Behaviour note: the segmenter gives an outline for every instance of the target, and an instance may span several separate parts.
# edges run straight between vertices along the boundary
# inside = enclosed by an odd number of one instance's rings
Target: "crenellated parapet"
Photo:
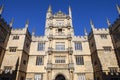
[[[21,34],[19,35],[23,34],[26,34],[26,30],[27,32],[26,28],[16,28],[18,29],[13,29],[11,30],[11,34],[19,34],[17,35]]]
[[[45,36],[32,36],[32,41],[36,41],[34,42],[39,41],[44,42],[48,41],[47,37]]]
[[[72,41],[82,41],[80,42],[88,41],[88,37],[86,36],[74,36],[73,38],[72,36]]]
[[[109,34],[109,29],[107,28],[94,28],[93,31],[94,34]]]

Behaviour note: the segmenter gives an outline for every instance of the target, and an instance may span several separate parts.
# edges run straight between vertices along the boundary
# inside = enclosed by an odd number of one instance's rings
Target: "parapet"
[[[93,31],[94,34],[109,34],[109,29],[107,28],[94,28]]]
[[[72,39],[73,37],[72,41],[80,41],[81,42],[88,41],[88,36],[73,36]]]
[[[34,42],[41,41],[45,42],[48,41],[47,37],[45,36],[32,36],[32,41]]]
[[[11,30],[11,34],[19,34],[17,35],[22,34],[26,34],[26,28],[16,28],[18,29],[13,29]]]

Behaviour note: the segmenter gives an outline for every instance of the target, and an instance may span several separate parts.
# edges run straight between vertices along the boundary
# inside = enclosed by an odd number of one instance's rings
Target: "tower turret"
[[[119,15],[120,15],[120,7],[117,3],[116,7]]]
[[[3,4],[0,8],[0,15],[2,15],[3,10],[4,6]]]
[[[86,28],[84,28],[84,33],[86,37],[88,34],[86,30]]]
[[[10,28],[11,27],[13,26],[14,18],[12,18],[9,24]]]
[[[69,16],[71,19],[70,18],[70,23],[71,27],[73,27],[72,20],[72,13],[70,5],[69,7]]]
[[[25,26],[25,28],[28,28],[29,22],[29,20],[27,20]]]
[[[71,7],[69,5],[69,14],[70,18],[72,18]]]
[[[52,9],[51,5],[49,5],[48,10],[46,16],[46,18],[50,18],[48,17],[52,16]]]
[[[94,29],[94,24],[91,18],[90,23],[92,30]]]
[[[35,28],[33,28],[32,31],[32,36],[35,36]]]
[[[110,27],[111,24],[108,18],[107,19],[106,18],[108,27]]]

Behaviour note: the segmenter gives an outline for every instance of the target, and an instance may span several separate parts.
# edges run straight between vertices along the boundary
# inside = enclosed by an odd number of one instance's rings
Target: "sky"
[[[13,18],[14,18],[14,21],[13,28],[24,28],[27,19],[28,21],[29,19],[29,26],[28,28],[31,33],[34,29],[35,31],[35,35],[39,36],[43,36],[44,34],[45,25],[46,15],[47,10],[50,4],[52,6],[52,10],[54,14],[55,13],[60,10],[65,13],[68,14],[68,7],[70,6],[72,10],[72,16],[74,31],[76,36],[81,35],[79,36],[83,36],[84,34],[84,29],[85,27],[88,33],[91,31],[90,20],[91,19],[92,19],[94,24],[96,28],[106,28],[108,27],[106,22],[106,18],[110,18],[109,19],[112,24],[118,17],[119,16],[116,8],[116,4],[120,5],[120,0],[0,0],[0,5],[4,4],[4,10],[2,14],[2,16],[6,21],[9,25],[10,20]]]

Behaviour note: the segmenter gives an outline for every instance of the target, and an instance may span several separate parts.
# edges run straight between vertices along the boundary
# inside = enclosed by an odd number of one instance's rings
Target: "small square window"
[[[61,31],[62,33],[62,29],[58,29],[59,34]]]
[[[106,34],[102,34],[100,35],[101,39],[107,39],[107,35]]]
[[[111,52],[111,47],[102,47],[104,48],[104,52]]]
[[[13,40],[18,40],[19,38],[18,34],[17,36],[16,34],[14,37],[13,35]]]
[[[9,50],[9,52],[16,52],[17,48],[18,47],[10,47]]]

